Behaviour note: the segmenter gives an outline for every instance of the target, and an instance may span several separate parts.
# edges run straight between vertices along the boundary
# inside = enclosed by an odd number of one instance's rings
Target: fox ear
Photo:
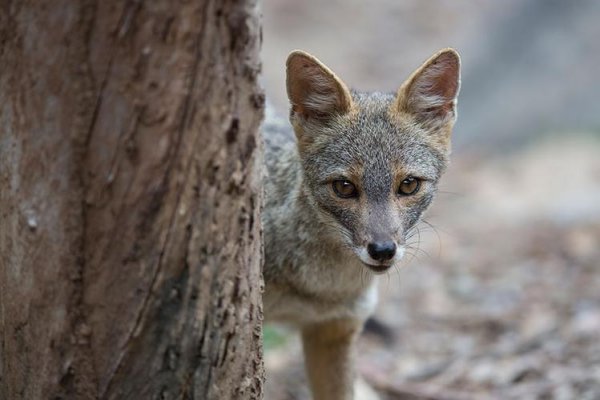
[[[291,105],[292,113],[307,118],[325,120],[336,114],[344,114],[348,112],[352,105],[351,95],[346,85],[328,68],[317,59],[309,54],[298,50],[289,55],[287,61],[287,92]]]
[[[434,55],[413,73],[401,87],[398,92],[397,101],[398,111],[409,113],[415,116],[418,121],[430,127],[438,128],[454,122],[456,118],[456,110],[457,98],[460,86],[460,57],[454,49],[444,49]]]

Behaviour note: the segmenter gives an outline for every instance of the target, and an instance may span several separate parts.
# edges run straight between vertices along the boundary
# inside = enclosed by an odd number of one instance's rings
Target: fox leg
[[[302,333],[305,362],[305,366],[312,390],[314,400],[354,400],[355,371],[353,349],[355,340],[362,326],[362,321],[351,319],[339,319],[310,325],[303,328]]]

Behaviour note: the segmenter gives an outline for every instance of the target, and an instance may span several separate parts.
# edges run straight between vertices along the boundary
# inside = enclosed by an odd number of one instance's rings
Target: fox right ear
[[[350,92],[345,84],[328,68],[317,59],[306,52],[296,50],[289,55],[287,61],[287,91],[293,113],[305,118],[325,120],[335,114],[345,114],[350,110],[352,103]]]
[[[410,113],[416,117],[419,122],[435,127],[441,127],[453,123],[456,117],[456,108],[457,98],[460,86],[460,59],[458,53],[452,49],[444,49],[433,56],[414,72],[411,76],[401,87],[397,96],[397,111]]]

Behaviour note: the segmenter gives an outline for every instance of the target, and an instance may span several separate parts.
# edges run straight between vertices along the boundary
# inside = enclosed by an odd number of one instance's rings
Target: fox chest
[[[377,302],[377,293],[376,286],[373,282],[361,292],[353,296],[340,297],[316,294],[299,290],[286,284],[271,284],[267,281],[263,301],[265,318],[267,322],[280,322],[300,326],[333,319],[346,318],[364,320],[373,312]]]

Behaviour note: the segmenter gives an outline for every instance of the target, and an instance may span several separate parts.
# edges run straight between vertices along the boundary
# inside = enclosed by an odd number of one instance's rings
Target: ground
[[[360,339],[358,363],[362,375],[369,384],[377,389],[382,399],[600,399],[600,139],[598,135],[555,135],[507,153],[483,156],[464,152],[456,156],[444,180],[436,202],[421,226],[421,238],[412,237],[413,248],[402,267],[381,279],[381,301],[375,317],[381,325],[366,331]],[[303,381],[300,344],[295,334],[268,328],[266,361],[268,400],[310,399]]]

